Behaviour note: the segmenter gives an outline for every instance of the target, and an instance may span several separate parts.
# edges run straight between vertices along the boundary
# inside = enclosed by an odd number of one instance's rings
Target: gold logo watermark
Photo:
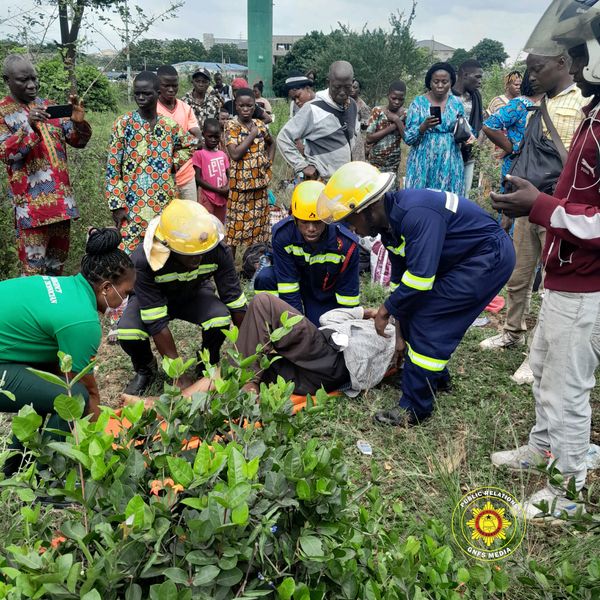
[[[452,531],[455,539],[462,551],[469,556],[484,561],[494,561],[501,560],[511,555],[520,545],[524,537],[526,529],[526,522],[524,510],[514,496],[502,489],[490,486],[478,488],[470,491],[461,498],[454,510],[452,516]]]

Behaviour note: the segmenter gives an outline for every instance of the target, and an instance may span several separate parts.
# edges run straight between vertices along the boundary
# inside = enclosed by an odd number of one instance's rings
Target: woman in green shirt
[[[4,379],[3,389],[10,391],[15,397],[14,401],[0,393],[0,412],[16,412],[26,405],[31,405],[41,415],[52,414],[55,397],[63,392],[62,388],[41,379],[29,371],[29,367],[59,373],[57,354],[59,350],[73,357],[73,376],[82,370],[95,356],[101,340],[101,329],[99,313],[108,313],[118,308],[133,290],[135,281],[135,270],[129,256],[118,248],[121,238],[116,228],[90,229],[80,274],[68,277],[37,276],[0,281],[0,378]],[[96,418],[99,412],[99,392],[93,373],[88,373],[74,387],[74,393],[82,395],[86,402],[86,412]],[[53,415],[53,427],[60,427],[57,415]]]

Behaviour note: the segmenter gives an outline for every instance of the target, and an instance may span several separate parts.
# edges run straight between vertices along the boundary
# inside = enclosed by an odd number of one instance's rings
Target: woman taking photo
[[[428,71],[425,77],[425,85],[428,91],[423,95],[417,96],[410,106],[406,117],[405,141],[411,148],[407,161],[407,166],[405,188],[427,188],[441,190],[463,195],[464,191],[464,165],[459,145],[455,141],[454,134],[459,117],[464,117],[464,107],[460,99],[453,95],[451,90],[456,81],[455,69],[449,63],[436,63]]]
[[[134,288],[135,270],[130,257],[118,248],[121,238],[117,228],[91,229],[81,264],[81,271],[78,275],[66,277],[37,276],[0,281],[0,375],[4,380],[3,389],[12,393],[15,400],[0,393],[0,412],[18,412],[24,405],[32,405],[39,415],[53,415],[48,427],[66,429],[65,425],[54,412],[54,399],[64,391],[62,387],[46,382],[28,370],[32,368],[60,374],[57,353],[61,351],[73,357],[71,379],[91,362],[99,347],[102,333],[99,314],[110,313],[119,308]],[[73,393],[82,395],[86,403],[86,413],[96,418],[99,413],[99,394],[94,375],[90,371],[74,386]]]

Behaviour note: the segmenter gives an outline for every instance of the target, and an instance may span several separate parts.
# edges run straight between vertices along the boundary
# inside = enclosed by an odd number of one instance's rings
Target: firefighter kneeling
[[[199,325],[202,329],[203,347],[209,350],[211,364],[218,363],[224,336],[222,329],[233,323],[239,327],[244,317],[247,302],[240,285],[230,250],[222,241],[224,237],[221,222],[196,202],[174,199],[164,210],[162,214],[150,223],[142,246],[138,247],[131,256],[137,272],[135,290],[118,325],[118,340],[123,349],[131,358],[136,373],[124,392],[135,396],[144,393],[155,377],[157,367],[150,343],[151,336],[160,355],[176,359],[178,352],[168,324],[173,319],[179,319]],[[184,376],[178,383],[181,388],[193,383],[193,378]],[[217,294],[211,280],[216,284]]]

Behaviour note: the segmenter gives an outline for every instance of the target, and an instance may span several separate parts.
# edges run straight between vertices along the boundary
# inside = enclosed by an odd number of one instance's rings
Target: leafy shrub
[[[230,357],[240,366],[222,365],[222,377],[216,380],[216,390],[186,399],[171,385],[151,409],[140,403],[124,408],[119,419],[131,423],[115,438],[105,430],[112,411],[106,409],[95,424],[83,417],[84,399],[70,396],[70,387],[49,373],[40,376],[65,387],[65,393],[56,399],[55,410],[70,426],[62,441],[44,439],[38,429],[43,419],[28,406],[13,419],[13,432],[27,448],[21,473],[0,482],[1,500],[12,495],[13,519],[0,525],[0,598],[96,599],[212,599],[269,597],[288,600],[359,599],[407,600],[432,598],[442,600],[498,598],[510,591],[511,579],[499,565],[469,564],[447,545],[448,526],[436,520],[421,522],[404,512],[401,502],[391,504],[377,489],[377,464],[372,464],[371,477],[358,488],[351,487],[340,447],[335,442],[324,443],[311,436],[314,414],[324,411],[327,397],[320,393],[305,411],[292,418],[291,385],[282,380],[261,390],[261,404],[241,390],[250,377],[243,367],[247,362],[231,350]],[[577,573],[567,560],[555,574],[532,562],[521,582],[528,587],[542,586],[547,597],[596,598],[600,577],[599,560],[593,556],[584,572]],[[36,501],[44,497],[76,504],[62,511],[44,511]],[[172,379],[179,377],[190,364],[166,359],[162,365]],[[294,316],[271,334],[273,340],[283,337],[294,323]],[[61,355],[62,371],[71,371],[70,357]],[[227,333],[235,344],[236,330]],[[263,356],[260,360],[264,368],[270,362]]]
[[[79,94],[83,96],[86,108],[93,111],[115,111],[117,107],[116,94],[106,76],[91,64],[83,63],[78,63],[75,68],[75,73]],[[59,103],[67,102],[70,88],[67,73],[61,59],[57,57],[49,60],[43,60],[36,64],[40,85],[40,97],[49,98]]]

